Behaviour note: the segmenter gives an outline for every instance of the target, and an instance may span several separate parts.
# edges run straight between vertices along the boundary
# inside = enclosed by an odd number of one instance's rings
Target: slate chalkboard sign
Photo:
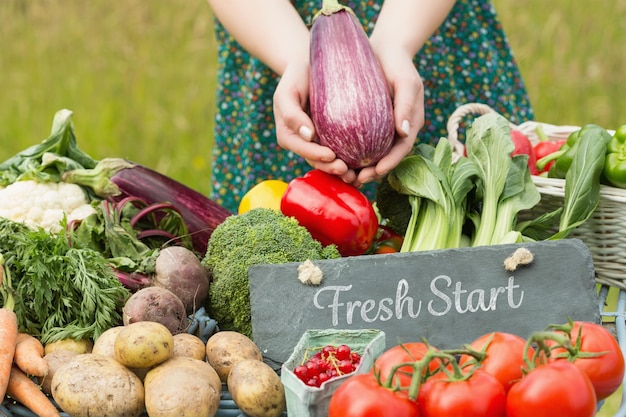
[[[323,281],[319,286],[305,285],[298,280],[298,263],[253,266],[249,269],[253,338],[264,354],[266,362],[280,364],[286,361],[305,330],[317,328],[354,329],[364,328],[379,329],[385,332],[388,347],[404,342],[426,339],[438,348],[456,348],[487,332],[506,331],[525,337],[551,323],[565,323],[568,318],[599,322],[600,314],[595,287],[593,262],[588,247],[578,239],[563,240],[409,253],[361,256],[314,262],[323,271]],[[512,271],[504,269],[504,262],[521,246],[533,254],[533,261]]]

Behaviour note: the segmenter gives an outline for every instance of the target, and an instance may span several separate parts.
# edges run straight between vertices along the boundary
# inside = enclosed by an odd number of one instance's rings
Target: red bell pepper
[[[325,246],[331,244],[335,244],[342,256],[349,256],[362,255],[370,248],[376,236],[378,228],[378,220],[375,212],[368,198],[355,187],[346,183],[338,177],[319,170],[313,170],[300,177],[293,179],[289,184],[281,200],[280,210],[284,215],[293,217],[303,226],[307,228],[313,237]]]
[[[534,145],[534,151],[537,162],[541,161],[545,157],[559,151],[561,147],[566,143],[567,139],[552,140],[546,135],[541,126],[537,126],[536,133],[540,141]],[[541,174],[549,171],[551,167],[555,164],[556,160],[554,159],[545,164],[541,163],[537,163],[537,167],[539,174]]]
[[[562,140],[550,141],[541,141],[536,144],[534,148],[537,160],[538,161],[547,156],[556,152],[566,143],[566,139],[560,139]],[[542,168],[538,167],[539,174],[549,171],[556,161],[557,160],[552,160],[546,164],[541,167]]]

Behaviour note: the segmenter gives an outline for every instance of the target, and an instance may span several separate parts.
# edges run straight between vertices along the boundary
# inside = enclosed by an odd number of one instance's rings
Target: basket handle
[[[446,128],[448,133],[448,140],[452,146],[454,151],[458,155],[463,155],[464,151],[464,144],[458,140],[458,130],[461,120],[466,116],[471,114],[478,115],[484,115],[484,114],[496,112],[493,108],[485,104],[479,103],[467,103],[458,107],[449,117]],[[515,128],[518,126],[509,122],[511,128]]]

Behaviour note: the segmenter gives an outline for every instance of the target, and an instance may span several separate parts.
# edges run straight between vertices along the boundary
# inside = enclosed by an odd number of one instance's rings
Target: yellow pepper
[[[278,210],[280,210],[280,205],[281,199],[287,188],[288,184],[284,181],[272,179],[274,180],[265,180],[260,182],[254,186],[245,194],[240,202],[238,209],[238,214],[242,214],[254,208],[268,208]]]

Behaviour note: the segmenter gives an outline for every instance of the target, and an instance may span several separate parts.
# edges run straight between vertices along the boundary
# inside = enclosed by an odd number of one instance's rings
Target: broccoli
[[[400,236],[404,236],[406,232],[412,213],[412,208],[409,202],[409,197],[396,191],[390,184],[388,180],[388,175],[386,175],[377,187],[375,195],[375,202],[381,218],[385,221],[385,225]]]
[[[286,216],[275,210],[264,208],[256,208],[242,214],[230,216],[214,230],[209,240],[207,250],[202,262],[212,274],[208,307],[209,315],[217,321],[221,330],[235,330],[251,338],[252,334],[248,272],[250,266],[258,264],[278,264],[290,262],[302,262],[308,260],[331,259],[341,257],[335,245],[324,246],[312,237],[308,230],[299,224],[295,218]]]

